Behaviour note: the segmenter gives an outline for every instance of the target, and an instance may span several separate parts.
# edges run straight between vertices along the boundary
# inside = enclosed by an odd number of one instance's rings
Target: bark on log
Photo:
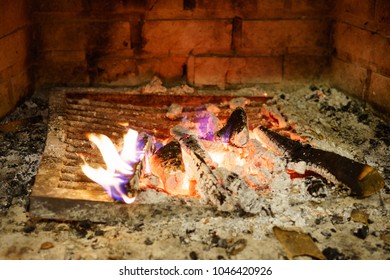
[[[254,131],[259,139],[273,150],[288,157],[291,162],[295,162],[306,161],[306,169],[315,172],[336,184],[342,184],[349,188],[351,196],[362,197],[367,197],[377,192],[384,187],[384,180],[378,171],[369,165],[360,163],[332,152],[321,150],[305,144],[284,137],[279,134],[264,127],[257,127]]]
[[[185,168],[182,156],[181,148],[179,142],[175,140],[173,140],[158,150],[150,159],[150,164],[152,173],[158,176],[162,182],[164,187],[167,192],[176,195],[184,195],[188,194],[188,190],[182,190],[183,182],[185,175]]]

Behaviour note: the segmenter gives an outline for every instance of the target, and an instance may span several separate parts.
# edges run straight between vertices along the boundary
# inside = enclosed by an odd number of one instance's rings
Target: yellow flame
[[[107,170],[100,167],[96,169],[87,164],[82,165],[82,169],[86,176],[97,183],[103,187],[110,197],[115,197],[119,196],[125,203],[130,204],[134,202],[136,198],[127,196],[123,191],[121,186],[126,182],[124,179],[117,176],[113,173]]]
[[[116,170],[123,174],[129,175],[133,173],[133,168],[122,159],[111,140],[105,135],[91,133],[87,135],[87,136],[91,142],[93,142],[99,149],[106,164],[108,170],[112,170],[112,171]]]
[[[106,135],[91,133],[87,134],[88,139],[97,146],[101,153],[107,168],[105,169],[101,167],[96,169],[90,166],[86,162],[81,168],[87,177],[101,185],[110,196],[123,201],[128,204],[135,202],[135,197],[129,197],[126,192],[124,185],[128,182],[128,178],[133,174],[133,169],[132,164],[139,160],[139,153],[137,153],[137,142],[138,132],[130,129],[126,135],[124,135],[124,142],[121,154],[118,153],[117,149],[111,140]]]
[[[123,148],[121,152],[121,157],[123,161],[127,162],[131,162],[133,163],[137,161],[137,144],[138,132],[134,130],[130,129],[129,129],[127,133],[124,136],[124,141]]]

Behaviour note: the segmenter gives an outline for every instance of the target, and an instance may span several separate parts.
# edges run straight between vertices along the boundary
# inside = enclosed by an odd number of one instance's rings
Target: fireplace
[[[20,0],[15,2],[2,1],[6,8],[0,15],[4,22],[0,28],[0,51],[8,54],[0,59],[0,116],[6,116],[27,97],[36,92],[49,98],[49,116],[46,146],[33,185],[26,187],[29,200],[29,214],[32,218],[54,221],[88,221],[100,223],[121,223],[137,225],[139,221],[165,219],[193,220],[204,225],[197,229],[186,223],[189,236],[195,231],[205,233],[212,225],[216,228],[211,238],[212,246],[231,250],[228,256],[238,256],[247,244],[239,239],[224,245],[216,231],[252,234],[257,240],[272,233],[282,245],[288,258],[306,255],[316,258],[341,258],[346,256],[326,246],[303,252],[293,251],[285,241],[297,234],[308,234],[310,242],[326,239],[332,234],[328,221],[344,234],[339,225],[346,223],[351,235],[367,237],[368,227],[385,243],[376,257],[381,259],[388,251],[388,228],[378,225],[386,218],[389,189],[388,134],[390,75],[388,62],[390,19],[387,1],[311,1],[291,0],[269,1],[205,1],[195,0],[147,1],[30,1]],[[128,188],[126,195],[136,200],[128,204],[109,196],[102,187],[83,173],[83,163],[96,168],[104,165],[98,148],[88,140],[87,133],[106,135],[118,149],[123,146],[123,137],[130,128],[153,139],[153,151],[148,160],[163,146],[175,139],[183,150],[187,149],[184,139],[200,132],[198,118],[207,114],[219,124],[218,128],[208,126],[196,140],[205,145],[215,144],[208,153],[225,148],[225,165],[233,153],[267,155],[234,164],[238,168],[229,171],[241,188],[254,189],[261,206],[255,206],[240,197],[227,206],[211,191],[202,189],[199,174],[197,185],[183,195],[173,194],[151,182],[142,174],[141,186],[149,184],[149,188]],[[234,115],[245,115],[244,125],[248,130],[248,138],[242,146],[229,137],[219,133]],[[218,184],[227,178],[215,171],[219,168],[202,157],[194,165],[203,165],[202,172],[218,173]],[[254,160],[263,165],[261,175],[268,180],[244,172]],[[348,178],[360,182],[368,179],[370,187],[356,187]],[[267,148],[255,146],[263,136],[270,142]],[[171,132],[179,126],[184,127],[185,137]],[[350,168],[357,171],[348,177],[343,170]],[[333,163],[329,167],[317,159],[324,158]],[[263,168],[271,160],[273,168]],[[237,189],[227,191],[237,195]],[[243,160],[231,157],[231,161]]]
[[[96,222],[119,221],[125,222],[139,211],[149,208],[212,208],[216,211],[270,215],[277,185],[294,186],[312,193],[314,198],[333,196],[332,191],[326,190],[341,184],[346,188],[349,195],[359,198],[369,197],[384,188],[384,178],[375,168],[339,154],[337,150],[325,146],[325,150],[313,148],[308,144],[317,140],[309,131],[305,137],[302,133],[303,123],[295,123],[285,115],[279,103],[284,98],[251,88],[238,91],[195,90],[188,85],[166,89],[156,77],[144,87],[134,90],[69,88],[53,90],[51,95],[48,139],[31,197],[30,213],[35,217],[63,220],[91,220]],[[313,88],[300,98],[316,98],[316,102],[332,104],[342,97],[336,92]],[[348,97],[344,97],[340,104],[328,105],[333,110],[349,110],[352,105]],[[317,190],[312,190],[310,185],[320,184]],[[310,110],[310,102],[306,103],[305,110]]]

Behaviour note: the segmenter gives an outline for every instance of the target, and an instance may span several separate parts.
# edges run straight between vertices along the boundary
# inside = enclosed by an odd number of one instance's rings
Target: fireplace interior
[[[261,0],[224,0],[212,1],[190,0],[145,1],[35,0],[0,1],[0,140],[3,144],[0,150],[0,199],[2,212],[0,242],[0,259],[388,259],[390,255],[389,201],[390,197],[390,125],[390,2],[385,0],[353,1]],[[120,152],[125,150],[126,133],[138,132],[139,158],[130,164]],[[114,148],[115,162],[123,160],[122,166],[110,168],[99,143]],[[103,180],[90,175],[83,166],[107,175]]]

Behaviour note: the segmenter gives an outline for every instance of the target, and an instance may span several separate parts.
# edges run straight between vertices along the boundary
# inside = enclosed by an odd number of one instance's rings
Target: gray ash
[[[12,121],[20,120],[24,125],[19,127],[16,122],[14,130],[0,132],[0,162],[0,177],[3,181],[0,185],[0,211],[5,213],[11,205],[14,199],[23,206],[28,207],[28,196],[34,183],[34,179],[38,169],[45,143],[47,132],[47,101],[44,97],[38,96],[33,96],[20,105],[16,110],[2,120],[0,124],[8,124],[12,125]]]

